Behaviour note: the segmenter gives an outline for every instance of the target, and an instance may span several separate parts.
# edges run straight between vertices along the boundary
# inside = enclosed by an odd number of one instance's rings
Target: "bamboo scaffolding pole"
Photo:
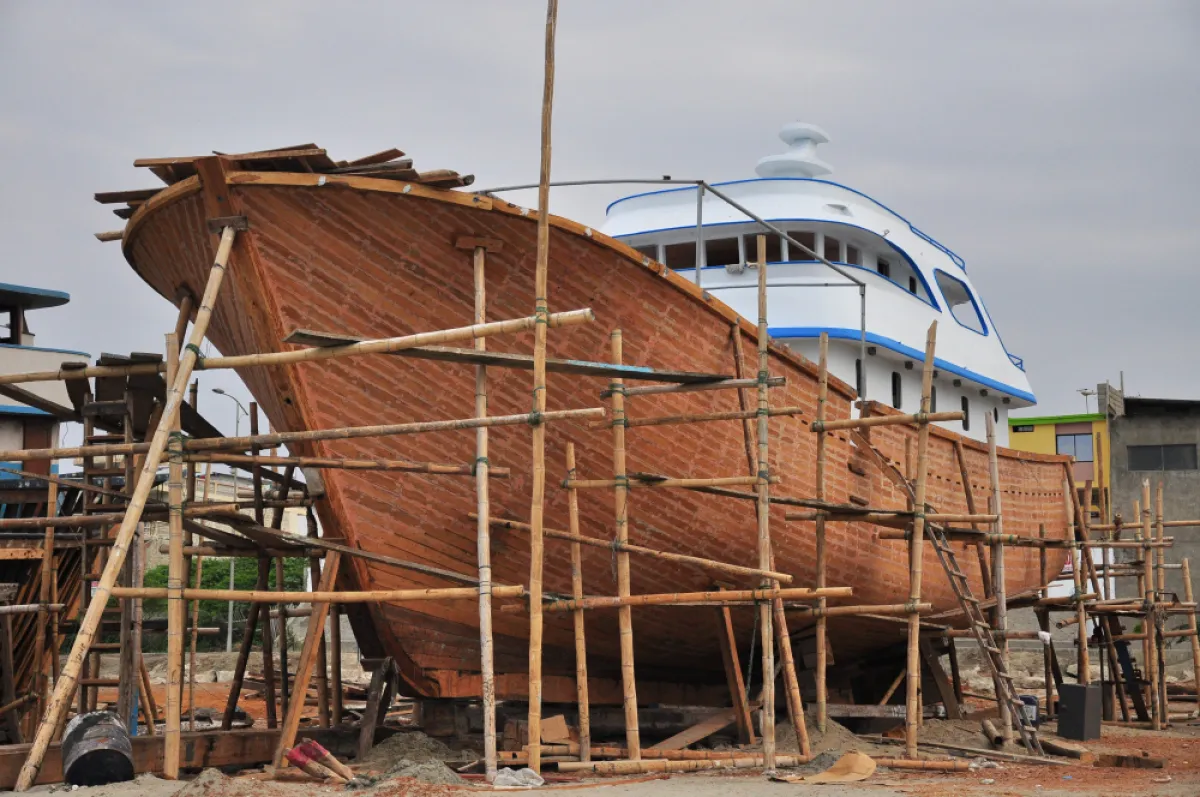
[[[164,728],[163,775],[168,780],[178,780],[181,760],[181,713],[184,617],[184,585],[183,530],[182,435],[179,422],[179,413],[175,412],[170,420],[171,430],[167,445],[169,468],[168,484],[169,506],[169,547],[167,598],[167,656],[166,723]],[[175,384],[179,371],[179,344],[173,333],[167,336],[167,384]]]
[[[295,675],[294,696],[287,709],[273,760],[276,778],[283,767],[286,754],[293,746],[305,708],[305,696],[312,678],[320,641],[324,639],[325,622],[328,616],[329,602],[314,602],[304,644]],[[340,554],[334,552],[326,559],[315,594],[327,593],[333,589],[340,561]]]
[[[391,471],[440,475],[475,476],[474,465],[461,465],[415,462],[404,460],[334,458],[326,457],[276,456],[211,453],[192,453],[185,456],[185,461],[196,463],[209,463],[278,466],[290,466],[330,469]],[[511,468],[488,467],[489,478],[508,478],[511,474]]]
[[[635,396],[731,389],[757,388],[758,384],[757,378],[745,378],[743,379],[730,379],[705,382],[679,384],[653,385],[625,388],[625,394],[626,398]],[[786,385],[786,377],[769,377],[767,387],[782,387]],[[609,391],[603,391],[600,396],[607,397]]]
[[[590,702],[588,684],[586,633],[584,610],[573,611],[573,623],[575,646],[577,706],[580,760],[591,761]],[[574,600],[583,600],[582,548],[579,539],[572,541],[570,550],[571,564],[572,595]],[[569,530],[571,537],[580,537],[578,497],[576,491],[568,489]],[[568,443],[566,449],[566,466],[568,479],[574,478],[576,470],[576,457],[574,443]]]
[[[638,721],[631,604],[619,602],[630,597],[630,562],[628,552],[617,550],[616,555],[618,617],[626,743],[631,760],[640,759],[640,734]],[[625,396],[623,379],[614,378],[610,384],[613,443],[613,467],[614,479],[607,486],[614,487],[614,517],[615,523],[614,544],[629,545],[629,483],[626,472]],[[623,339],[621,329],[611,332],[611,360],[618,365],[623,364]],[[582,482],[575,480],[573,484],[567,484],[568,489],[577,490]],[[575,608],[587,608],[583,600]]]
[[[962,421],[965,413],[958,411],[932,412],[923,411],[915,414],[887,415],[879,415],[860,418],[852,418],[829,421],[814,422],[810,427],[813,432],[832,431],[848,429],[859,429],[879,426],[902,425],[921,425],[932,422]]]
[[[243,450],[255,447],[287,445],[310,442],[478,429],[482,426],[491,427],[531,424],[537,427],[547,422],[566,421],[581,421],[604,417],[606,411],[602,408],[548,411],[504,416],[490,416],[484,419],[475,418],[291,432],[268,433],[250,437],[201,438],[184,441],[184,451]],[[148,452],[153,443],[117,443],[55,448],[0,451],[0,461],[24,461],[46,459],[70,459],[85,456],[101,456],[139,454]]]
[[[823,502],[827,496],[825,488],[827,449],[827,429],[826,420],[828,396],[828,332],[822,332],[819,341],[819,381],[817,405],[817,416],[814,426],[817,432],[815,481],[816,499]],[[819,732],[825,733],[827,726],[827,668],[828,664],[827,641],[827,600],[822,598],[817,604],[817,621],[815,630],[816,668],[815,676],[817,723]],[[826,585],[827,552],[826,547],[826,518],[821,514],[815,519],[816,557],[816,586],[823,589]]]
[[[668,760],[662,758],[583,762],[559,762],[559,772],[592,772],[598,774],[639,774],[657,772],[681,772],[726,769],[751,769],[762,768],[769,770],[779,767],[797,767],[808,763],[808,758],[801,755],[768,756],[752,754],[742,754],[719,759]]]
[[[1157,646],[1155,639],[1156,623],[1154,618],[1156,595],[1156,582],[1153,566],[1154,559],[1151,551],[1147,548],[1143,554],[1144,580],[1144,619],[1143,626],[1146,635],[1145,652],[1145,669],[1150,686],[1151,704],[1151,722],[1153,730],[1160,730],[1165,707],[1159,703]],[[1149,479],[1143,479],[1141,505],[1142,539],[1147,545],[1153,538],[1150,501],[1151,497]]]
[[[1052,718],[1055,714],[1053,697],[1055,685],[1052,668],[1053,643],[1052,639],[1042,645],[1043,659],[1045,702],[1047,715]],[[1039,582],[1042,586],[1041,594],[1045,597],[1048,591],[1048,586],[1050,582],[1048,570],[1048,557],[1044,546],[1039,552]],[[1039,609],[1035,611],[1039,626],[1039,631],[1049,634],[1049,612],[1044,609]],[[1039,523],[1039,537],[1044,540],[1046,536],[1046,523]]]
[[[607,480],[571,480],[564,482],[563,487],[567,489],[612,489],[629,490],[632,483],[639,487],[660,488],[685,488],[710,487],[757,484],[757,477],[743,476],[708,478],[677,478],[643,479],[636,477],[623,476],[619,479]]]
[[[13,474],[31,481],[40,481],[45,483],[79,490],[99,495],[103,495],[124,500],[128,497],[127,493],[97,486],[78,479],[74,480],[22,470],[14,467],[0,466],[0,471]]]
[[[488,428],[482,427],[476,431],[476,448],[474,465],[477,515],[476,532],[479,597],[481,681],[485,778],[490,784],[495,778],[497,770],[496,709],[491,595],[492,576],[490,527],[487,520],[490,515],[489,490],[490,469]],[[474,284],[474,320],[476,324],[486,323],[487,307],[486,278],[486,247],[478,245],[473,247],[472,256]],[[488,416],[488,379],[486,366],[478,363],[475,367],[475,416],[482,418]],[[486,352],[486,339],[480,338],[474,341],[474,351]]]
[[[1157,484],[1155,503],[1155,540],[1160,543],[1164,541],[1163,490],[1163,484],[1161,480]],[[1160,595],[1166,593],[1165,552],[1164,547],[1160,546],[1155,551],[1155,562],[1157,591]]]
[[[549,222],[552,117],[555,62],[554,63],[558,0],[548,0],[545,34],[544,77],[542,106],[535,279],[535,339],[533,355],[533,397],[535,413],[546,413],[546,380],[547,334],[549,326],[548,277],[550,233]],[[544,547],[542,530],[545,499],[545,424],[539,423],[532,428],[532,475],[530,521],[531,527],[529,601],[530,612],[528,726],[530,742],[528,767],[537,773],[541,768],[541,727],[543,612],[542,600]]]
[[[918,435],[917,470],[915,482],[913,534],[910,543],[910,602],[914,604],[920,602],[923,562],[923,541],[927,490],[929,423],[920,424]],[[917,735],[921,717],[920,702],[921,665],[919,648],[920,630],[920,614],[914,610],[909,616],[908,630],[905,741],[906,756],[911,759],[917,758]],[[921,414],[929,413],[936,340],[937,320],[928,329],[922,376]]]
[[[759,234],[757,238],[757,295],[758,313],[757,342],[758,347],[757,436],[757,539],[760,570],[770,570],[773,554],[769,522],[770,513],[769,494],[770,475],[768,425],[769,397],[767,382],[769,375],[769,354],[766,236]],[[776,767],[775,708],[775,653],[774,649],[775,633],[772,608],[763,602],[759,607],[762,659],[763,687],[761,723],[764,768],[771,773]],[[778,583],[770,579],[763,579],[762,586],[767,589],[778,589]]]
[[[626,428],[649,426],[674,425],[735,420],[751,420],[757,417],[757,410],[740,410],[735,411],[653,417],[636,419],[627,419]],[[792,406],[772,409],[768,413],[769,417],[782,417],[799,415],[805,413],[802,407]],[[593,423],[591,428],[598,428],[611,426],[612,421],[598,423]]]
[[[1200,527],[1200,520],[1164,520],[1162,524],[1164,528],[1183,528]],[[1121,529],[1128,529],[1132,527],[1127,523],[1107,523],[1109,524],[1092,525],[1090,528],[1094,531],[1115,531]]]
[[[565,599],[551,600],[545,603],[545,611],[550,612],[574,611],[578,609],[605,609],[641,606],[696,605],[735,605],[739,602],[755,602],[768,601],[778,598],[782,600],[817,600],[822,597],[850,597],[853,591],[851,587],[799,588],[785,588],[769,587],[749,590],[718,590],[695,592],[657,593],[620,596],[602,596],[586,597],[578,601]]]
[[[1191,637],[1190,645],[1193,662],[1193,685],[1197,695],[1200,695],[1200,638],[1198,638],[1196,612],[1192,611],[1188,616],[1188,631],[1187,635]],[[1186,557],[1181,560],[1183,586],[1185,599],[1189,604],[1195,601],[1190,571],[1190,559]]]
[[[524,332],[540,327],[563,328],[593,321],[595,316],[589,308],[532,316],[463,327],[439,330],[389,338],[367,340],[324,347],[305,348],[279,352],[267,352],[242,355],[207,357],[198,361],[193,370],[211,370],[288,365],[369,354],[388,354],[423,346],[438,345],[496,335]],[[92,366],[84,368],[0,375],[0,385],[22,384],[36,382],[50,382],[97,377],[121,377],[165,373],[165,366],[159,362],[120,366]]]
[[[45,707],[49,688],[48,657],[58,657],[57,649],[52,644],[57,642],[57,635],[47,636],[49,616],[37,618],[36,625],[35,651],[37,663],[34,676],[34,695],[36,699],[35,710],[39,715]],[[47,605],[53,602],[52,588],[54,549],[54,527],[48,525],[45,530],[40,570],[39,599],[41,604]],[[46,508],[46,515],[53,518],[58,512],[58,483],[48,482]]]
[[[193,589],[183,588],[183,598],[187,600],[211,600],[271,604],[288,603],[399,603],[438,600],[476,600],[478,595],[477,587],[406,589],[396,590],[314,592],[281,590]],[[160,599],[167,597],[167,588],[144,587],[140,588],[113,588],[112,597],[123,598]],[[517,598],[526,596],[525,587],[517,585],[512,586],[494,585],[492,595],[498,598]]]
[[[821,608],[804,605],[787,604],[787,610],[795,612],[801,612],[814,617],[828,617],[874,615],[893,615],[908,614],[915,610],[920,613],[927,613],[933,610],[933,603],[918,603],[914,605],[907,603],[901,604],[882,604],[837,606]]]
[[[1005,560],[1005,545],[994,543],[991,549],[992,581],[995,603],[993,627],[1001,634],[998,641],[1002,666],[1005,673],[1009,672],[1009,647],[1007,633],[1007,598]],[[990,511],[997,516],[995,529],[998,534],[1003,535],[1002,494],[995,426],[993,415],[989,413],[984,416],[989,459]],[[1013,726],[1011,706],[1003,699],[998,704],[1000,726],[1004,744],[1013,742]],[[1000,679],[996,678],[994,686],[997,696],[1004,692]],[[981,651],[985,656],[987,651]]]
[[[708,570],[714,570],[751,578],[770,578],[786,584],[792,583],[794,579],[791,575],[774,571],[741,566],[710,559],[647,548],[642,546],[590,537],[554,529],[544,528],[543,533],[546,538],[555,539],[571,542],[573,546],[579,544],[621,552],[642,555],[652,558],[696,566]],[[529,531],[529,524],[505,519],[493,518],[489,521],[489,526],[514,530]],[[479,516],[471,512],[470,516],[473,520]],[[574,493],[573,488],[568,487],[569,495]]]
[[[0,530],[53,527],[58,528],[94,528],[118,524],[129,515],[130,508],[119,511],[80,516],[73,515],[50,518],[8,518],[0,519]],[[204,517],[222,513],[235,512],[245,504],[229,503],[197,506],[183,506],[182,513],[184,517]],[[168,512],[166,508],[144,510],[141,517],[148,521],[162,521],[168,519]],[[92,538],[88,544],[95,547],[103,547],[107,544],[105,540]],[[311,504],[311,500],[287,502],[291,506],[305,506]],[[268,505],[280,503],[268,501]]]

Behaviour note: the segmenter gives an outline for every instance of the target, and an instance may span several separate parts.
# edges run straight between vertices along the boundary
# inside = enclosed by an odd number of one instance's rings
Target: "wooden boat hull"
[[[239,236],[208,335],[223,355],[284,350],[282,339],[297,327],[376,338],[469,324],[473,305],[471,252],[454,247],[459,235],[497,239],[504,247],[487,255],[488,320],[532,315],[536,213],[491,198],[372,178],[203,170],[152,198],[130,220],[123,243],[127,260],[156,291],[175,302],[182,288],[201,294],[215,245],[206,219],[235,213],[247,216],[251,229]],[[734,330],[744,338],[744,373],[756,373],[754,328],[726,307],[634,250],[570,221],[555,218],[552,225],[549,300],[552,311],[592,307],[596,322],[549,333],[550,357],[609,360],[611,330],[623,329],[625,362],[660,368],[734,374]],[[290,430],[473,416],[474,367],[395,356],[369,356],[299,366],[246,369],[241,374],[275,429]],[[325,533],[370,551],[473,574],[477,562],[472,478],[360,471],[325,471],[328,498],[318,508]],[[397,658],[410,692],[431,697],[479,694],[478,604],[465,602],[370,606],[380,649]],[[712,607],[647,607],[634,611],[637,671],[645,701],[696,703],[723,699],[724,683]],[[632,542],[749,566],[757,564],[754,504],[682,490],[634,488],[630,500]],[[628,435],[628,470],[694,478],[749,474],[741,423],[631,428]],[[786,387],[772,391],[772,404],[804,406],[804,416],[771,419],[770,471],[782,478],[775,494],[802,497],[814,495],[816,369],[784,346],[772,346],[771,372],[788,378]],[[908,599],[906,544],[876,540],[873,526],[831,522],[828,534],[828,584],[853,587],[855,596],[835,603],[894,604]],[[1006,451],[1000,457],[1006,532],[1064,537],[1063,459]],[[550,426],[547,437],[547,527],[567,528],[564,445],[576,444],[580,478],[611,478],[611,430],[564,422]],[[938,428],[931,436],[929,501],[941,512],[968,511],[955,445],[980,508],[989,493],[986,448]],[[841,432],[829,435],[828,496],[831,501],[904,508],[906,500],[889,473]],[[318,443],[302,453],[469,464],[474,460],[474,433],[455,432]],[[512,469],[511,479],[492,481],[492,515],[525,522],[530,502],[530,435],[527,426],[491,430],[490,463]],[[504,698],[525,694],[527,616],[498,607],[494,615],[497,692]],[[597,702],[620,701],[616,611],[596,610],[587,619],[589,663]],[[798,587],[815,583],[813,524],[785,521],[783,506],[771,512],[777,569],[792,574]],[[573,700],[574,651],[570,615],[548,614],[545,633],[546,700]],[[840,617],[829,622],[835,660],[848,661],[899,638],[903,624]],[[633,556],[633,593],[713,589],[712,572]],[[738,409],[734,390],[629,398],[629,418]],[[355,558],[344,569],[343,586],[381,589],[446,585],[445,581]],[[526,532],[496,530],[492,550],[495,583],[527,584],[530,546]],[[489,412],[496,415],[530,411],[531,376],[526,370],[489,370]],[[608,379],[551,373],[548,408],[600,407]],[[583,534],[612,537],[613,493],[588,489],[580,495]],[[615,594],[614,561],[607,550],[583,549],[585,592]],[[1038,554],[1015,548],[1007,556],[1009,593],[1039,586]],[[546,541],[545,590],[570,594],[569,547]],[[933,550],[926,549],[923,597],[942,612],[956,606]],[[881,426],[870,433],[871,443],[901,470],[910,428]],[[832,419],[850,416],[853,390],[834,379],[827,412]],[[490,338],[489,350],[528,354],[533,334]],[[744,652],[753,632],[753,612],[747,607],[733,613]],[[981,594],[978,560],[973,552],[960,558]],[[1048,573],[1058,574],[1065,554],[1051,551]],[[797,612],[793,632],[811,623]]]

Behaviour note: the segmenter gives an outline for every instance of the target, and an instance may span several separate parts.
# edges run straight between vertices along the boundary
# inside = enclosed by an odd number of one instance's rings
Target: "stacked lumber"
[[[436,188],[447,189],[470,186],[474,181],[474,175],[464,175],[452,170],[438,169],[422,172],[415,169],[412,160],[399,149],[391,148],[351,161],[331,159],[326,150],[311,143],[272,149],[233,154],[213,152],[229,161],[232,169],[245,171],[311,173],[364,177],[412,182]],[[133,166],[148,169],[163,182],[165,186],[98,193],[93,196],[98,203],[121,205],[112,212],[123,221],[131,218],[138,209],[165,188],[197,175],[195,161],[210,155],[136,159]],[[96,234],[100,240],[119,240],[122,235],[118,232]]]

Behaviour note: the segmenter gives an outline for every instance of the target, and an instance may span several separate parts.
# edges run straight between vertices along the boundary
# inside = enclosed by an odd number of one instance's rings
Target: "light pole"
[[[240,436],[240,418],[243,413],[249,418],[249,413],[238,399],[220,388],[214,388],[212,392],[230,399],[235,402],[237,409],[235,413],[235,437]],[[231,600],[228,605],[227,626],[227,653],[232,651],[234,604]],[[235,589],[235,572],[236,558],[231,556],[229,563],[229,590]],[[238,474],[236,466],[231,466],[233,481],[233,501],[238,502]]]

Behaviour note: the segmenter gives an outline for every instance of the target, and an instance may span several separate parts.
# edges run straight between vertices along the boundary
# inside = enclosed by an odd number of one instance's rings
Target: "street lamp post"
[[[235,402],[237,409],[235,413],[235,437],[240,436],[240,418],[243,413],[249,417],[249,413],[238,399],[220,388],[213,388],[214,393],[228,398]],[[230,601],[228,605],[227,626],[227,652],[232,652],[233,636],[234,602]],[[230,557],[229,564],[229,590],[235,589],[235,573],[236,557]],[[238,470],[235,466],[231,466],[233,481],[233,501],[238,502]]]

